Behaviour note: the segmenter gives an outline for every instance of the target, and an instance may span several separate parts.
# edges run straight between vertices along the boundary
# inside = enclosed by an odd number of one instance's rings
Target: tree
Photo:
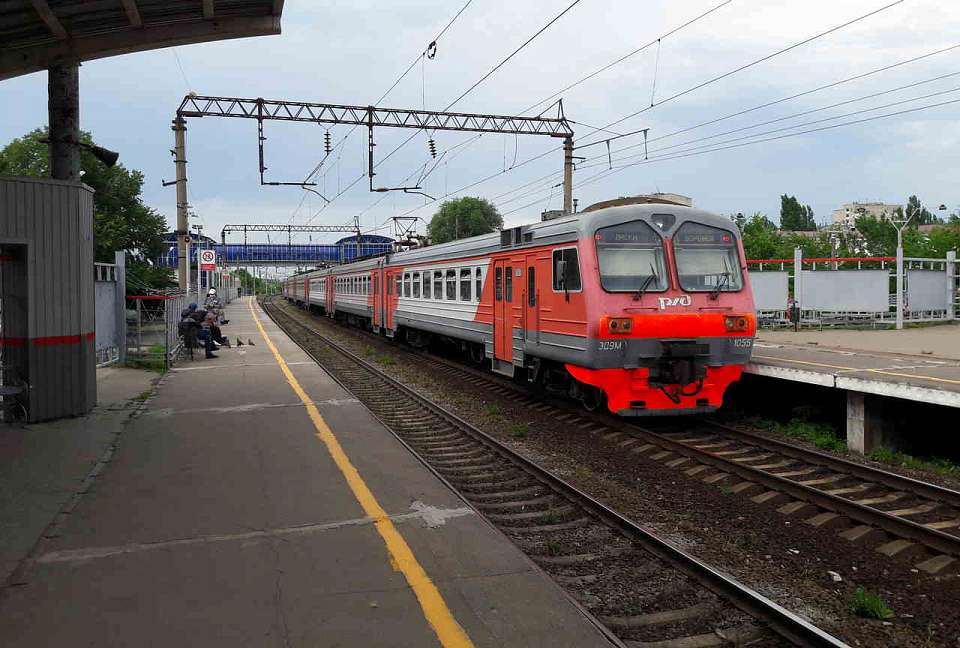
[[[503,218],[492,204],[485,199],[470,197],[464,197],[444,202],[436,214],[432,218],[428,226],[428,233],[433,243],[437,244],[492,232],[503,227]]]
[[[150,260],[163,254],[166,222],[160,214],[142,202],[141,194],[144,178],[139,170],[128,170],[121,164],[108,168],[87,151],[83,150],[81,156],[82,181],[94,190],[94,235],[95,257],[98,261],[112,263],[115,251],[126,251],[131,274],[138,279],[148,281],[152,287],[165,287],[168,279],[168,273],[153,270]],[[0,151],[0,175],[12,175],[44,177],[49,175],[48,145],[40,141],[48,136],[46,129],[36,129],[20,138],[15,139]],[[81,136],[82,142],[93,143],[91,135],[84,131]]]
[[[916,195],[911,195],[908,199],[906,210],[906,215],[910,220],[908,225],[912,227],[920,225],[942,224],[944,221],[931,213],[926,208],[921,206],[919,199]]]
[[[808,205],[802,206],[794,196],[788,196],[784,193],[781,197],[780,226],[782,230],[797,231],[815,231],[817,228],[812,208]]]

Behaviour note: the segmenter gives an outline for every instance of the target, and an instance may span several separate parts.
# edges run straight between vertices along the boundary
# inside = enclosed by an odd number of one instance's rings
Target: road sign
[[[216,271],[216,254],[214,250],[200,250],[200,269],[203,271]]]

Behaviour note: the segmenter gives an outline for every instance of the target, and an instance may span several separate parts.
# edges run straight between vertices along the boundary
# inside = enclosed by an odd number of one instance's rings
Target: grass
[[[800,418],[793,418],[784,424],[777,423],[773,426],[775,431],[786,436],[807,441],[820,449],[838,452],[845,452],[847,448],[845,440],[838,437],[832,427],[826,424],[813,422]]]
[[[489,416],[497,416],[502,413],[502,409],[499,405],[495,404],[486,404],[483,409],[485,414]]]
[[[559,556],[562,552],[562,546],[560,542],[554,539],[548,539],[544,541],[544,553],[549,556]]]
[[[381,365],[392,366],[396,364],[396,360],[391,356],[383,356],[378,359]]]
[[[143,369],[155,371],[162,374],[166,372],[166,366],[162,354],[160,358],[129,358],[125,364],[126,367]]]
[[[519,423],[512,426],[512,433],[513,437],[518,438],[524,438],[528,435],[529,428],[528,424],[524,423]]]
[[[551,508],[545,514],[543,518],[544,524],[556,524],[560,522],[561,517],[559,512]]]
[[[932,472],[951,477],[960,477],[960,465],[944,458],[923,459],[884,447],[879,447],[870,454],[870,459],[891,465]]]
[[[894,613],[892,609],[886,606],[883,600],[877,595],[869,593],[862,587],[858,587],[853,594],[850,601],[850,610],[856,615],[860,617],[872,619],[886,619],[891,617]]]
[[[152,390],[145,390],[131,400],[142,402],[147,400],[152,394]]]

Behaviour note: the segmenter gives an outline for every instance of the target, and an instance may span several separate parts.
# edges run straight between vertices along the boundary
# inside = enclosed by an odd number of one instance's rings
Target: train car
[[[697,209],[671,204],[599,204],[577,214],[458,241],[406,251],[291,278],[283,289],[288,298],[337,318],[422,347],[438,340],[451,342],[476,362],[487,362],[496,373],[527,380],[553,392],[562,392],[582,401],[589,410],[603,407],[624,416],[710,412],[721,406],[726,388],[739,377],[750,357],[756,325],[752,298],[739,231],[729,219]],[[325,299],[315,298],[314,280],[326,286]]]

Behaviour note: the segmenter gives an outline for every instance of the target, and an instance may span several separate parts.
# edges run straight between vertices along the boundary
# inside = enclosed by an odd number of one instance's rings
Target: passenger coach
[[[489,361],[492,370],[503,375],[524,378],[544,388],[580,399],[589,410],[605,405],[620,415],[672,414],[713,411],[721,405],[726,388],[739,377],[750,357],[755,329],[753,302],[739,232],[729,219],[700,210],[671,204],[599,204],[578,214],[439,245],[425,247],[296,276],[284,282],[285,297],[335,318],[423,347],[434,340],[452,342],[476,362]]]

